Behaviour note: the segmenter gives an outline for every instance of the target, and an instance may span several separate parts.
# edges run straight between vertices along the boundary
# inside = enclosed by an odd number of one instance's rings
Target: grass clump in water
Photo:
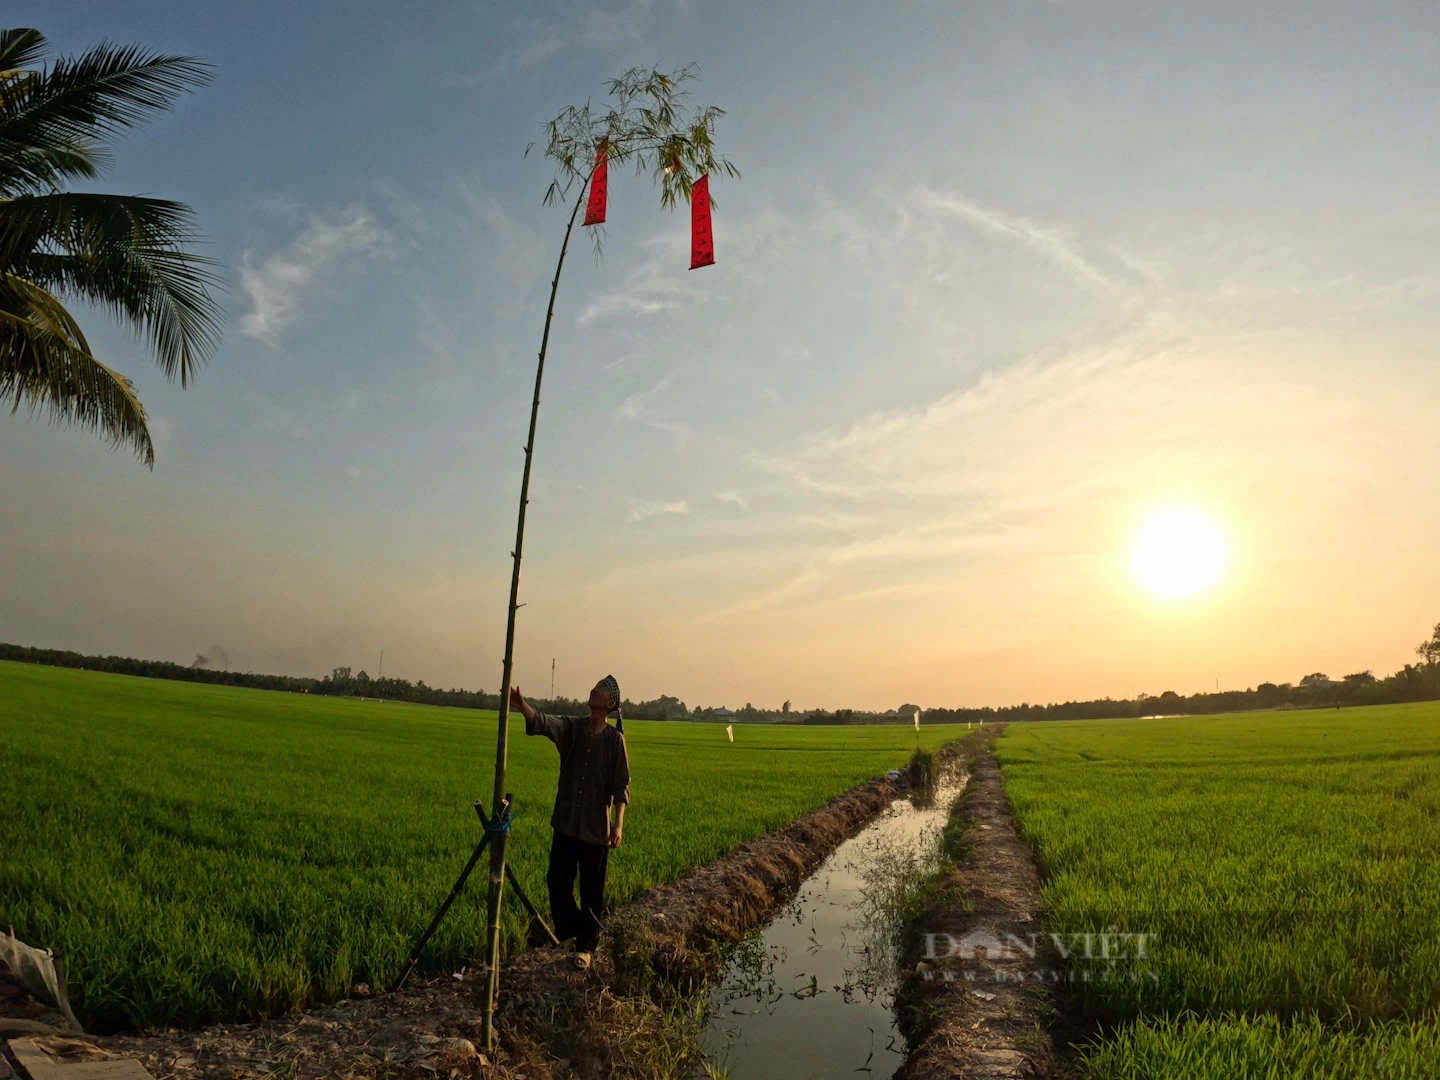
[[[933,786],[935,779],[935,754],[933,750],[920,747],[916,747],[912,754],[907,767],[912,786],[928,788]]]

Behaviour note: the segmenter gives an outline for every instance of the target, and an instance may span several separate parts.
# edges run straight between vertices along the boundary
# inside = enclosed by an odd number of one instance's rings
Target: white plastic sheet
[[[81,1028],[72,1011],[66,993],[61,971],[57,969],[55,956],[51,950],[32,947],[19,940],[10,932],[0,930],[0,962],[8,968],[21,987],[42,1003],[56,1009],[77,1033]]]

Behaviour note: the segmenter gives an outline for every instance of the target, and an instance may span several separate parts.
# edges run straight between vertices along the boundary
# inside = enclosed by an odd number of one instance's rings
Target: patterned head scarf
[[[623,713],[621,707],[621,697],[617,681],[613,675],[606,675],[602,681],[607,690],[610,710],[616,717],[617,721],[616,728],[623,734]]]

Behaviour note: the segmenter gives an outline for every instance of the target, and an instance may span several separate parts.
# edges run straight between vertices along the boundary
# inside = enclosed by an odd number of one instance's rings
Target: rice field
[[[1095,1080],[1152,1077],[1434,1077],[1440,1068],[1440,703],[1354,709],[1243,714],[1220,717],[1011,725],[996,746],[1018,824],[1043,866],[1049,930],[1065,935],[1107,931],[1155,934],[1145,958],[1116,965],[1121,977],[1070,983],[1070,1001],[1109,1034],[1087,1053],[1083,1066]]]
[[[25,940],[64,950],[75,1011],[95,1030],[194,1025],[282,1012],[343,995],[355,984],[388,985],[482,833],[471,804],[491,791],[496,716],[492,713],[208,686],[0,662],[0,919]],[[612,905],[785,822],[906,759],[916,743],[910,727],[737,727],[733,745],[720,725],[628,721],[625,725],[633,778],[623,846],[611,858],[607,895]],[[510,850],[518,878],[543,909],[550,808],[559,763],[554,746],[512,725],[509,787],[518,797]],[[434,973],[467,964],[484,936],[483,882],[476,875],[427,951],[423,969]],[[525,923],[513,898],[507,900],[505,935],[511,949],[521,940]],[[957,736],[956,727],[925,728],[921,745],[933,748]]]

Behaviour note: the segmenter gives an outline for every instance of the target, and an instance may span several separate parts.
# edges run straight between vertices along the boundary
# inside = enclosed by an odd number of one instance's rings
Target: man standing
[[[574,937],[577,968],[589,968],[598,937],[609,849],[621,844],[624,813],[629,800],[629,773],[618,684],[613,676],[607,676],[594,686],[588,699],[589,716],[553,717],[535,710],[525,700],[518,687],[511,690],[511,707],[525,715],[526,735],[544,735],[557,745],[561,761],[558,789],[551,821],[553,834],[547,880],[554,930],[561,941]],[[580,904],[575,903],[574,888],[578,871]],[[618,719],[614,728],[606,723],[612,712]],[[613,802],[616,811],[612,823],[610,809]]]

